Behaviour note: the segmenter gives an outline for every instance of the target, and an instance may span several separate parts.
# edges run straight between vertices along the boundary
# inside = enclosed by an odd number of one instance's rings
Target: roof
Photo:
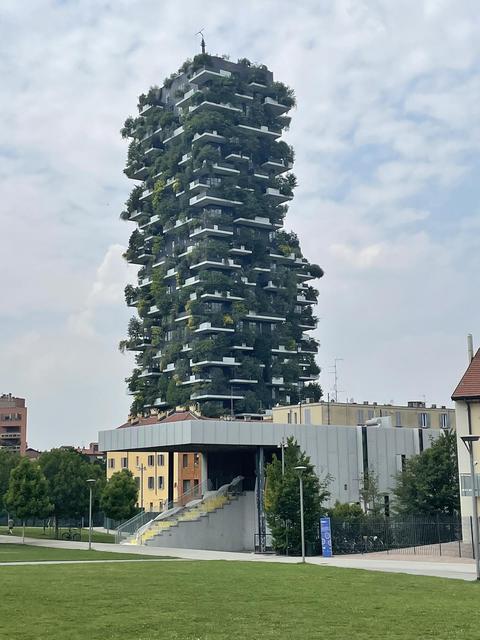
[[[473,399],[480,399],[480,348],[471,361],[467,369],[452,395],[452,400]]]
[[[190,411],[183,411],[179,412],[175,411],[162,418],[156,416],[140,417],[136,418],[130,422],[127,422],[119,426],[118,429],[163,423],[168,423],[189,420],[196,420],[200,419],[198,415]]]

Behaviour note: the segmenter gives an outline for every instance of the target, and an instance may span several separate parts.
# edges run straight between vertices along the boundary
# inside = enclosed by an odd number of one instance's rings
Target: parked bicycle
[[[66,531],[62,532],[61,537],[63,540],[80,541],[81,537],[80,532],[76,530],[72,530],[72,528],[70,528]]]

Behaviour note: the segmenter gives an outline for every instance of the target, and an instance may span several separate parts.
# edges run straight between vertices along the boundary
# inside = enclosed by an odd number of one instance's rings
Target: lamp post
[[[302,563],[305,563],[305,544],[304,521],[303,494],[303,473],[307,467],[305,466],[296,466],[294,470],[298,471],[299,477],[300,503],[300,509],[301,531],[301,537],[302,559]]]
[[[89,526],[88,545],[88,549],[91,550],[92,536],[92,501],[93,487],[97,481],[94,479],[87,479],[87,483],[89,487]]]
[[[140,500],[141,502],[140,506],[142,510],[144,507],[144,496],[143,481],[144,471],[146,468],[145,466],[142,462],[139,466],[138,464],[136,469],[140,471]]]
[[[281,448],[281,458],[282,472],[282,476],[284,476],[285,472],[285,448],[287,448],[287,442],[286,440],[283,436],[279,445],[278,443],[277,448]]]
[[[474,553],[476,568],[476,579],[480,581],[480,565],[479,542],[478,512],[476,492],[475,471],[473,444],[480,440],[480,435],[466,435],[461,437],[469,453],[470,466],[472,505],[473,533],[472,547]]]

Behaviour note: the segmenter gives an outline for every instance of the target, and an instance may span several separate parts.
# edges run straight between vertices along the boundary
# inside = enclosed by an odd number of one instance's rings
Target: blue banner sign
[[[322,557],[332,557],[332,543],[331,534],[330,517],[321,517],[320,520],[320,531],[321,537]]]

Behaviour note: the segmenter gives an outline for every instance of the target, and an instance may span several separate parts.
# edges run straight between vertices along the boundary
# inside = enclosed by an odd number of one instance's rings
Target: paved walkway
[[[414,556],[377,557],[367,555],[363,556],[338,556],[333,558],[313,557],[307,558],[307,563],[312,565],[359,569],[420,575],[468,580],[475,580],[475,565],[472,560],[455,558],[421,558]],[[259,555],[247,552],[230,552],[123,545],[103,543],[93,543],[92,548],[99,551],[107,551],[143,555],[167,556],[189,560],[216,560],[284,563],[295,564],[299,562],[299,558],[270,555]],[[71,549],[88,549],[88,542],[73,542],[61,540],[42,540],[26,537],[25,542],[30,545],[34,546]],[[0,543],[21,543],[22,538],[14,536],[0,536]]]

